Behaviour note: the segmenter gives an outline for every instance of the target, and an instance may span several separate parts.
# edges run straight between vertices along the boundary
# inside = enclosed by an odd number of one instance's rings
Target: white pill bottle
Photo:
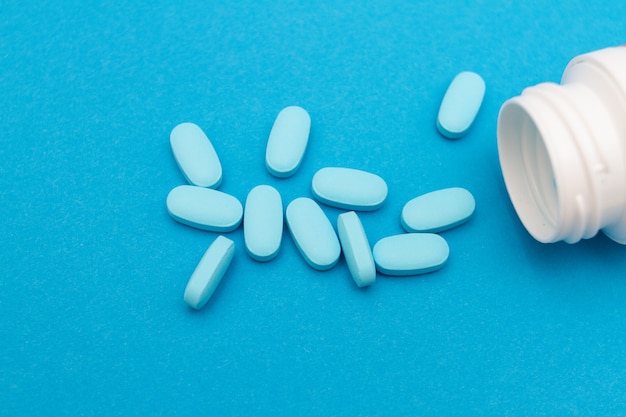
[[[505,102],[499,111],[497,132],[499,159],[508,194],[523,225],[536,240],[546,243],[561,241],[572,243],[595,236],[599,230],[618,243],[626,244],[626,45],[599,50],[576,57],[567,65],[560,84],[543,83],[525,89],[522,94]]]

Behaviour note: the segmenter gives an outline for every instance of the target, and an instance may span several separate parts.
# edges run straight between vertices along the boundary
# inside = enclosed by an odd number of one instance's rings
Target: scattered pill
[[[285,178],[293,175],[299,166],[304,155],[308,142],[311,122],[309,114],[303,108],[296,106],[290,106],[283,109],[278,115],[271,130],[267,144],[266,151],[266,165],[269,172],[273,175],[280,178]]]
[[[448,258],[449,252],[449,248],[447,243],[440,235],[429,233],[407,233],[386,237],[380,240],[374,245],[373,254],[377,270],[382,273],[387,275],[402,276],[420,274],[434,271],[442,267]]]
[[[233,196],[213,189],[187,185],[182,185],[171,190],[167,197],[167,209],[172,218],[182,223],[197,228],[217,232],[228,232],[237,228],[241,222],[243,211],[241,203]]]
[[[268,261],[275,257],[279,250],[281,243],[283,231],[283,209],[281,197],[279,193],[274,187],[267,185],[260,185],[253,188],[248,194],[245,205],[243,222],[244,234],[244,239],[247,251],[253,259],[260,261]]]
[[[463,188],[454,187],[431,192],[417,197],[406,203],[402,210],[401,219],[402,224],[405,230],[409,232],[428,232],[435,233],[450,229],[463,223],[469,219],[473,213],[475,208],[475,202],[474,198],[470,192]]]
[[[345,259],[350,272],[357,286],[362,287],[370,285],[374,283],[376,278],[376,269],[371,249],[364,229],[358,215],[353,211],[339,214],[337,224],[338,234]]]
[[[229,266],[233,257],[234,251],[234,242],[223,236],[218,236],[206,251],[193,273],[185,289],[184,296],[184,301],[190,306],[195,309],[200,309],[205,305],[215,290]]]
[[[216,152],[212,144],[200,127],[192,123],[181,123],[172,130],[170,137],[170,142],[174,157],[181,171],[190,184],[205,187],[215,188],[220,184],[222,177],[222,167]]]
[[[314,269],[325,270],[332,268],[337,262],[341,252],[339,241],[331,223],[320,207],[313,199],[302,197],[294,200],[287,206],[286,213],[286,219],[288,227],[295,243],[300,252],[305,259]]]
[[[318,203],[310,198],[297,198],[288,205],[284,213],[281,196],[273,186],[259,184],[248,193],[244,209],[236,197],[214,189],[221,183],[222,167],[212,144],[201,128],[192,123],[181,123],[171,131],[170,142],[174,156],[183,174],[190,184],[176,187],[167,195],[167,209],[172,218],[186,225],[215,232],[230,232],[244,222],[244,241],[248,254],[257,261],[270,261],[279,252],[282,241],[284,218],[296,246],[305,260],[312,268],[323,271],[334,267],[343,251],[349,271],[358,287],[370,286],[375,282],[377,273],[398,276],[422,274],[440,269],[449,258],[449,247],[445,239],[435,233],[460,225],[471,217],[475,208],[474,198],[469,191],[458,187],[439,190],[416,197],[406,203],[402,210],[401,223],[408,233],[382,238],[371,248],[362,223],[355,211],[370,211],[378,209],[386,200],[388,191],[387,183],[379,175],[356,169],[341,167],[328,167],[318,170],[313,177],[311,187],[313,195],[320,203],[351,211],[340,214],[337,219],[337,232]],[[266,166],[270,173],[279,178],[289,177],[298,169],[308,145],[311,123],[309,114],[301,107],[291,106],[283,109],[277,116],[267,141]],[[485,83],[479,75],[471,72],[461,72],[451,83],[442,101],[437,120],[437,126],[441,134],[449,138],[458,138],[465,134],[475,119],[485,94]],[[220,235],[209,247],[194,271],[185,289],[184,301],[194,309],[200,309],[207,303],[231,263],[234,253],[234,241]]]
[[[364,171],[355,169],[338,167],[327,167],[321,169],[315,173],[312,182],[312,191],[317,200],[325,204],[343,209],[352,210],[370,211],[378,209],[384,202],[387,196],[388,189],[384,180],[377,175]]]
[[[439,111],[437,119],[437,127],[440,133],[444,136],[451,139],[459,138],[465,134],[473,122],[480,108],[485,92],[485,82],[479,75],[473,72],[466,71],[458,74],[453,80],[449,86],[443,98]]]

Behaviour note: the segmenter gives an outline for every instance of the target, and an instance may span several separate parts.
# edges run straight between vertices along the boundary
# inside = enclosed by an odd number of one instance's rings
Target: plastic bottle
[[[543,83],[525,89],[521,95],[506,101],[500,109],[497,131],[500,164],[509,196],[520,219],[527,230],[537,240],[545,243],[561,241],[572,243],[595,236],[599,230],[618,243],[626,244],[626,45],[596,51],[576,57],[566,67],[560,84]]]

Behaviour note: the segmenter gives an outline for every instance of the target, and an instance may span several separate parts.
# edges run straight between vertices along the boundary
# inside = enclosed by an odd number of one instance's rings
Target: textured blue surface
[[[567,62],[577,54],[625,42],[626,1],[389,1],[381,2],[314,1],[160,2],[80,2],[71,1],[3,2],[0,15],[0,176],[0,415],[289,415],[312,416],[347,415],[626,415],[626,249],[601,236],[572,246],[562,243],[547,246],[535,242],[521,226],[506,195],[497,160],[495,129],[498,106],[527,86],[543,81],[558,81]],[[168,145],[170,130],[184,120],[199,124],[211,139],[224,167],[221,189],[243,200],[251,187],[265,182],[280,190],[285,205],[298,196],[310,196],[311,175],[324,166],[348,166],[379,173],[389,184],[389,198],[379,211],[360,215],[371,242],[402,231],[399,218],[403,203],[421,193],[452,186],[465,187],[476,196],[476,212],[467,224],[443,234],[452,249],[446,267],[432,274],[399,279],[380,276],[375,285],[364,290],[356,288],[342,259],[330,272],[316,272],[304,262],[287,233],[279,256],[269,263],[256,263],[245,254],[242,229],[227,235],[237,243],[235,258],[214,296],[201,312],[192,311],[181,299],[187,280],[215,234],[186,227],[170,219],[164,203],[169,190],[184,182]],[[264,164],[265,146],[275,115],[287,105],[301,105],[312,115],[312,133],[305,158],[295,176],[281,181],[269,175]],[[436,132],[435,119],[442,96],[455,73],[474,70],[486,80],[487,94],[472,128],[461,141],[446,141]],[[341,211],[323,207],[333,221]]]

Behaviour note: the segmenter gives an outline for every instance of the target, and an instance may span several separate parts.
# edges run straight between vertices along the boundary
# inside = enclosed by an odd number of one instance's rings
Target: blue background
[[[602,236],[574,245],[537,243],[524,231],[507,197],[498,163],[495,130],[499,105],[528,86],[544,81],[558,81],[568,60],[581,53],[626,42],[626,1],[560,1],[329,1],[139,2],[1,1],[0,16],[0,415],[307,415],[433,416],[448,415],[626,415],[626,249]],[[265,182],[280,190],[285,204],[299,196],[310,196],[310,178],[320,167],[338,165],[368,170],[386,178],[390,196],[381,210],[361,215],[371,243],[401,231],[399,216],[403,203],[420,194],[448,186],[464,186],[476,196],[477,210],[469,223],[443,234],[452,249],[448,264],[439,272],[407,278],[380,277],[370,289],[356,288],[342,259],[330,272],[317,272],[306,265],[286,232],[279,257],[267,264],[254,262],[244,253],[242,229],[227,235],[237,243],[235,260],[206,308],[193,312],[181,299],[187,280],[215,234],[186,227],[169,218],[164,204],[168,191],[185,181],[171,155],[168,132],[183,120],[198,123],[210,137],[222,161],[225,176],[220,189],[243,200],[251,187]],[[296,175],[283,181],[270,176],[264,166],[265,144],[275,116],[286,105],[302,105],[312,116],[312,132],[305,159]],[[445,89],[454,76],[465,69],[480,73],[488,86],[483,106],[469,134],[457,142],[444,139],[436,132],[435,117]],[[340,211],[324,207],[334,224]]]

